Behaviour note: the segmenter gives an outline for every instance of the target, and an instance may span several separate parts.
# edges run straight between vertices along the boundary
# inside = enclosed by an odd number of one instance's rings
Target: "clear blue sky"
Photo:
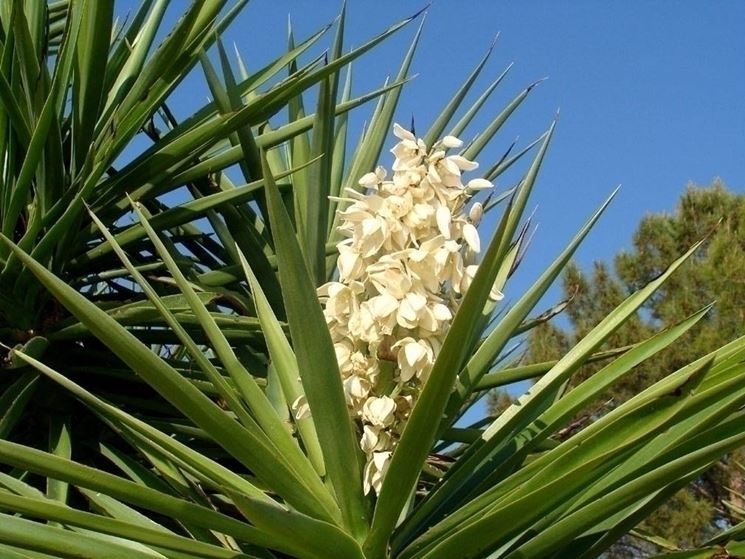
[[[421,130],[428,126],[490,44],[497,32],[502,32],[488,66],[475,88],[475,94],[512,61],[514,67],[466,138],[474,134],[521,89],[536,79],[549,76],[533,93],[481,160],[486,164],[499,157],[516,135],[523,145],[542,133],[560,107],[561,115],[557,132],[532,200],[539,228],[526,260],[505,295],[514,299],[561,249],[585,219],[617,184],[622,184],[620,195],[577,255],[583,267],[596,258],[607,259],[630,244],[632,231],[644,213],[671,210],[688,182],[706,184],[719,175],[733,191],[745,191],[745,2],[717,1],[540,2],[435,0],[428,11],[424,32],[412,70],[420,75],[407,86],[396,119],[407,124],[413,114]],[[226,43],[235,43],[251,69],[257,69],[285,49],[287,16],[291,13],[296,37],[301,39],[333,19],[341,7],[338,1],[253,0],[225,36]],[[422,7],[425,3],[352,0],[348,1],[347,46],[357,45]],[[379,86],[387,75],[394,74],[414,32],[413,24],[355,64],[355,94]],[[185,111],[200,104],[207,94],[198,74],[189,79],[187,95],[179,95],[177,109]],[[359,133],[366,110],[352,123],[352,134]],[[135,4],[134,0],[120,0],[120,9]],[[176,12],[187,2],[174,2]],[[386,155],[381,163],[391,166]]]

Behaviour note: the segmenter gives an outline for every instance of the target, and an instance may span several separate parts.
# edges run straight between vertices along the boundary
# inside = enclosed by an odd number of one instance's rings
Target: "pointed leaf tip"
[[[421,15],[424,21],[424,19],[426,19],[427,12],[430,7],[431,7],[432,3],[433,2],[428,2],[425,6],[416,12],[411,16],[409,18],[405,18],[404,22],[405,21],[409,22],[415,19]]]
[[[530,91],[537,86],[542,83],[548,80],[550,76],[544,76],[544,77],[534,81],[534,82],[529,85],[525,90]],[[515,62],[511,63],[510,67],[514,64],[514,63]]]
[[[492,40],[491,44],[488,50],[490,52],[493,50],[497,42],[500,37],[501,33],[501,31],[498,31]]]

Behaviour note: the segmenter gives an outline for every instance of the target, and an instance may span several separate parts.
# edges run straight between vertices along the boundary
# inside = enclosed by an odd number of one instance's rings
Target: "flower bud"
[[[474,225],[478,225],[480,222],[484,211],[482,203],[477,202],[472,205],[469,211],[469,218]]]
[[[450,135],[446,135],[442,140],[442,145],[448,148],[458,148],[462,147],[463,143],[460,139]]]
[[[485,179],[481,178],[473,179],[467,183],[467,188],[474,190],[480,190],[494,187],[493,184],[489,181]]]

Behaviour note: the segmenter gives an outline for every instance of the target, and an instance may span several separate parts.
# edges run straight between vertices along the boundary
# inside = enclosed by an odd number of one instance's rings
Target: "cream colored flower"
[[[390,463],[391,451],[374,452],[371,458],[366,464],[363,475],[363,486],[364,494],[368,494],[372,490],[379,494],[385,474],[386,473]]]
[[[425,340],[416,340],[411,337],[406,337],[393,345],[393,348],[398,350],[397,355],[397,360],[400,373],[400,382],[407,382],[416,377],[424,381],[427,377],[434,363],[434,352],[432,346]]]
[[[436,211],[436,220],[438,228],[441,234],[445,239],[449,239],[451,235],[450,226],[452,219],[451,211],[448,207],[443,205],[438,207]]]
[[[367,425],[363,425],[363,433],[360,442],[360,446],[364,453],[369,455],[377,451],[383,451],[389,448],[392,442],[391,435],[384,429]]]
[[[339,254],[337,261],[340,279],[343,283],[360,277],[364,270],[364,261],[358,252],[350,246],[340,243],[337,247]]]
[[[367,398],[372,388],[371,382],[366,378],[356,375],[351,375],[343,381],[343,385],[346,401],[348,406],[354,409],[359,408],[360,403]]]
[[[379,294],[385,294],[390,295],[399,300],[403,299],[412,289],[412,281],[407,272],[401,259],[391,256],[384,256],[376,263],[369,266],[367,270],[368,274],[368,278]]]
[[[387,396],[380,397],[371,397],[366,400],[362,409],[362,420],[373,426],[380,427],[386,427],[391,425],[395,418],[396,404],[394,400]]]
[[[475,190],[479,190],[491,188],[493,187],[493,184],[489,181],[485,179],[481,178],[477,178],[469,181],[466,185],[468,189]]]
[[[378,166],[375,171],[366,174],[357,182],[361,186],[372,188],[377,188],[380,183],[386,178],[386,170],[382,166]]]
[[[444,146],[448,148],[458,148],[462,147],[463,143],[460,139],[450,135],[444,137],[441,141]]]

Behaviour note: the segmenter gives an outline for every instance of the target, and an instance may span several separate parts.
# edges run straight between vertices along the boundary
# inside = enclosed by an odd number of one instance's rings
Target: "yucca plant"
[[[297,44],[290,34],[287,52],[255,72],[232,60],[218,40],[245,2],[195,1],[156,49],[168,2],[144,1],[123,28],[115,25],[113,1],[7,2],[0,6],[0,339],[7,352],[0,379],[0,556],[9,558],[596,558],[665,499],[745,440],[741,407],[745,403],[745,338],[704,356],[596,421],[579,427],[572,421],[582,409],[638,363],[665,347],[705,317],[708,308],[632,347],[598,353],[598,349],[688,257],[695,258],[697,246],[623,303],[559,361],[526,368],[513,356],[518,337],[555,311],[534,315],[537,304],[600,216],[608,199],[522,296],[509,291],[508,281],[525,252],[527,234],[523,214],[553,133],[554,124],[536,141],[513,153],[513,148],[464,187],[460,178],[534,87],[524,89],[465,147],[457,140],[507,73],[500,74],[470,106],[463,105],[488,58],[487,53],[418,142],[413,132],[398,126],[393,181],[374,171],[391,129],[400,91],[407,80],[419,30],[394,80],[361,97],[353,97],[350,62],[411,22],[407,19],[347,53],[344,40],[344,10],[327,54],[303,63],[303,57],[326,29]],[[445,280],[430,279],[427,293],[406,293],[387,315],[372,302],[388,280],[375,276],[381,264],[397,259],[410,281],[418,252],[440,243],[461,266]],[[362,285],[361,296],[377,323],[397,312],[379,341],[350,322],[342,324],[329,306],[331,284],[336,291]],[[536,379],[534,386],[501,415],[463,427],[461,418],[486,391],[524,379]],[[192,67],[201,66],[214,100],[183,120],[168,109],[168,97]],[[532,157],[514,188],[497,190],[466,216],[465,203],[526,156]],[[405,251],[385,236],[368,244],[375,229],[361,222],[383,216],[389,225],[405,221]],[[743,529],[736,526],[700,550],[677,556],[708,557],[726,548],[736,555]],[[347,112],[377,98],[374,110],[353,150]],[[374,370],[370,378],[348,373],[339,346],[349,341]],[[608,360],[604,370],[567,393],[567,379],[588,360]],[[475,226],[481,213],[498,212],[496,231],[482,251]],[[437,195],[420,192],[410,208],[392,197],[441,184]],[[375,204],[394,204],[400,214],[386,217]],[[150,140],[140,153],[135,146],[141,136]]]

